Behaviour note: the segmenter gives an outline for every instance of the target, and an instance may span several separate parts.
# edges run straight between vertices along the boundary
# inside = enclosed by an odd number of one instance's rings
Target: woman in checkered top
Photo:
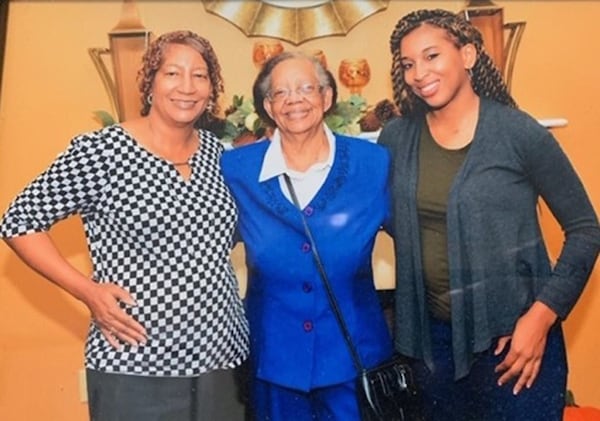
[[[88,306],[92,317],[85,350],[90,414],[92,421],[141,420],[243,420],[243,408],[237,400],[232,372],[248,355],[248,328],[229,256],[238,212],[221,176],[219,162],[223,147],[211,132],[201,129],[214,118],[223,83],[217,58],[209,42],[190,31],[178,31],[162,35],[152,43],[145,54],[138,78],[143,101],[142,117],[76,136],[62,154],[16,197],[0,223],[0,235],[29,266]],[[55,222],[76,214],[82,217],[93,267],[91,276],[81,272],[63,257],[47,232]]]

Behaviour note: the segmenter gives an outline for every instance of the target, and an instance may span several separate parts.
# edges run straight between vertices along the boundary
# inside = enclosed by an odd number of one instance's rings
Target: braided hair
[[[194,127],[199,128],[209,127],[210,123],[217,119],[217,115],[219,111],[218,99],[220,94],[224,92],[224,86],[223,79],[221,75],[221,68],[216,55],[209,41],[195,33],[187,30],[182,30],[165,33],[152,42],[144,54],[142,60],[142,68],[138,71],[137,80],[142,102],[141,116],[145,116],[149,113],[151,106],[150,96],[155,76],[163,62],[165,51],[170,44],[177,44],[189,46],[198,52],[204,59],[208,67],[208,73],[212,87],[212,90],[207,109],[202,114],[196,122]]]
[[[474,26],[460,14],[440,9],[432,10],[417,10],[406,15],[399,20],[390,38],[390,47],[393,58],[392,69],[391,73],[394,93],[394,100],[402,115],[425,112],[428,108],[427,104],[413,92],[404,79],[404,71],[401,61],[400,43],[405,36],[415,29],[425,24],[440,28],[445,30],[458,48],[468,44],[474,44],[477,54],[477,59],[470,73],[471,84],[476,94],[480,96],[490,98],[506,105],[516,108],[516,103],[511,96],[499,70],[485,50],[482,36],[478,29]]]

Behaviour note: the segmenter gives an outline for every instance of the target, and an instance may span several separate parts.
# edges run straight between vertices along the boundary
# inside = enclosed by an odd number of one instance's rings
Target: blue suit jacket
[[[251,357],[255,374],[260,379],[295,389],[306,390],[348,381],[356,376],[356,371],[339,327],[332,312],[303,227],[299,211],[284,195],[276,177],[262,182],[257,181],[269,141],[264,141],[223,153],[222,168],[227,183],[233,194],[239,209],[239,232],[245,245],[248,280],[246,303],[251,333]],[[388,194],[387,183],[389,156],[385,148],[365,141],[336,135],[336,152],[333,165],[326,181],[312,201],[302,210],[313,233],[322,261],[364,365],[372,366],[391,355],[392,345],[374,286],[371,259],[375,236],[388,216]]]

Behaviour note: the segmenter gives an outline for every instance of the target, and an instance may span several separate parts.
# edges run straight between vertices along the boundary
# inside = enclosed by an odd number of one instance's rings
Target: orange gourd
[[[581,407],[575,404],[573,392],[567,389],[566,398],[566,405],[564,410],[563,421],[600,421],[600,409],[592,407]]]
[[[563,421],[600,421],[600,409],[592,407],[566,406],[564,412]]]

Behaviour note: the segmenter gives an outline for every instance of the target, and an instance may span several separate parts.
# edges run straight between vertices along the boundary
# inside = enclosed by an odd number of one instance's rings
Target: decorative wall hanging
[[[298,45],[310,39],[333,35],[344,35],[358,23],[374,13],[385,10],[390,0],[327,0],[315,1],[303,0],[295,1],[291,0],[281,1],[254,0],[250,1],[230,0],[202,0],[207,11],[223,18],[236,26],[248,36],[258,36],[276,38]]]
[[[504,23],[503,8],[498,6],[492,0],[468,0],[463,11],[467,19],[471,21],[473,25],[477,27],[482,34],[485,47],[490,56],[501,72],[510,91],[517,51],[526,25],[525,21]]]
[[[6,36],[7,30],[9,2],[0,0],[0,86],[1,88],[2,80],[3,68],[5,47],[6,45]]]
[[[116,26],[108,33],[109,37],[110,48],[89,48],[88,52],[101,78],[118,121],[123,121],[140,115],[141,103],[136,79],[142,56],[152,38],[152,33],[144,27],[139,16],[137,6],[134,0],[123,0],[120,19]],[[112,62],[112,73],[102,58],[109,54]]]

